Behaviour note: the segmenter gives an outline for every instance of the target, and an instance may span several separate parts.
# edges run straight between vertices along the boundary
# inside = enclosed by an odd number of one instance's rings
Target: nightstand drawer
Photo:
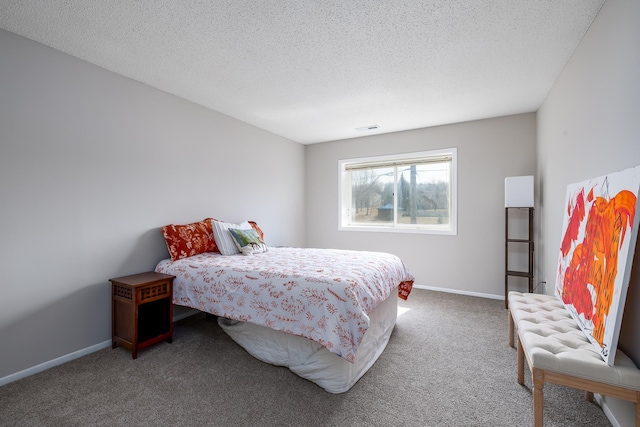
[[[137,294],[136,298],[139,304],[153,301],[159,299],[169,297],[171,293],[171,281],[167,279],[167,281],[160,283],[149,285],[136,289]]]

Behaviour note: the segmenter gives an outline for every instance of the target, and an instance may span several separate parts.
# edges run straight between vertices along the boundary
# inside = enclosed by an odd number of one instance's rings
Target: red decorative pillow
[[[210,217],[202,221],[184,225],[177,225],[171,224],[161,228],[164,236],[172,261],[206,252],[217,252],[218,250],[214,239],[212,226]]]
[[[256,222],[252,221],[248,221],[249,223],[252,227],[258,234],[261,240],[264,242],[264,234],[263,232],[257,224]]]

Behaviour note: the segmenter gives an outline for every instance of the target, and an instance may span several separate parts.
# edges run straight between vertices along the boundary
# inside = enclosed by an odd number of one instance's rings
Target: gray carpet
[[[0,387],[0,426],[386,426],[532,426],[531,379],[527,368],[524,388],[516,382],[516,351],[507,344],[507,313],[501,301],[414,289],[408,301],[398,304],[410,310],[400,316],[388,347],[370,371],[348,392],[334,395],[284,369],[255,360],[223,333],[214,319],[198,315],[175,324],[174,343],[160,343],[139,352],[138,360],[132,360],[128,350],[108,348],[10,384]],[[582,391],[548,384],[545,388],[545,426],[610,426],[598,404],[586,402]]]

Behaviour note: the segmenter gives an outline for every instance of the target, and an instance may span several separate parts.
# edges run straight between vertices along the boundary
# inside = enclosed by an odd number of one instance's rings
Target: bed
[[[221,328],[251,355],[267,363],[287,367],[296,374],[315,383],[330,393],[341,393],[350,389],[376,361],[386,347],[396,322],[398,298],[407,299],[414,279],[399,258],[388,253],[326,249],[271,247],[247,256],[240,253],[228,255],[213,251],[160,261],[155,268],[157,272],[174,275],[173,303],[216,315]]]

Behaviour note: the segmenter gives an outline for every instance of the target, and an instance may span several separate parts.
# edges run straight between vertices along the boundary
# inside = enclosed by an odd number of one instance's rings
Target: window
[[[397,155],[344,160],[339,161],[340,185],[339,191],[340,203],[340,230],[384,231],[421,233],[456,234],[456,165],[457,149],[447,149]]]

